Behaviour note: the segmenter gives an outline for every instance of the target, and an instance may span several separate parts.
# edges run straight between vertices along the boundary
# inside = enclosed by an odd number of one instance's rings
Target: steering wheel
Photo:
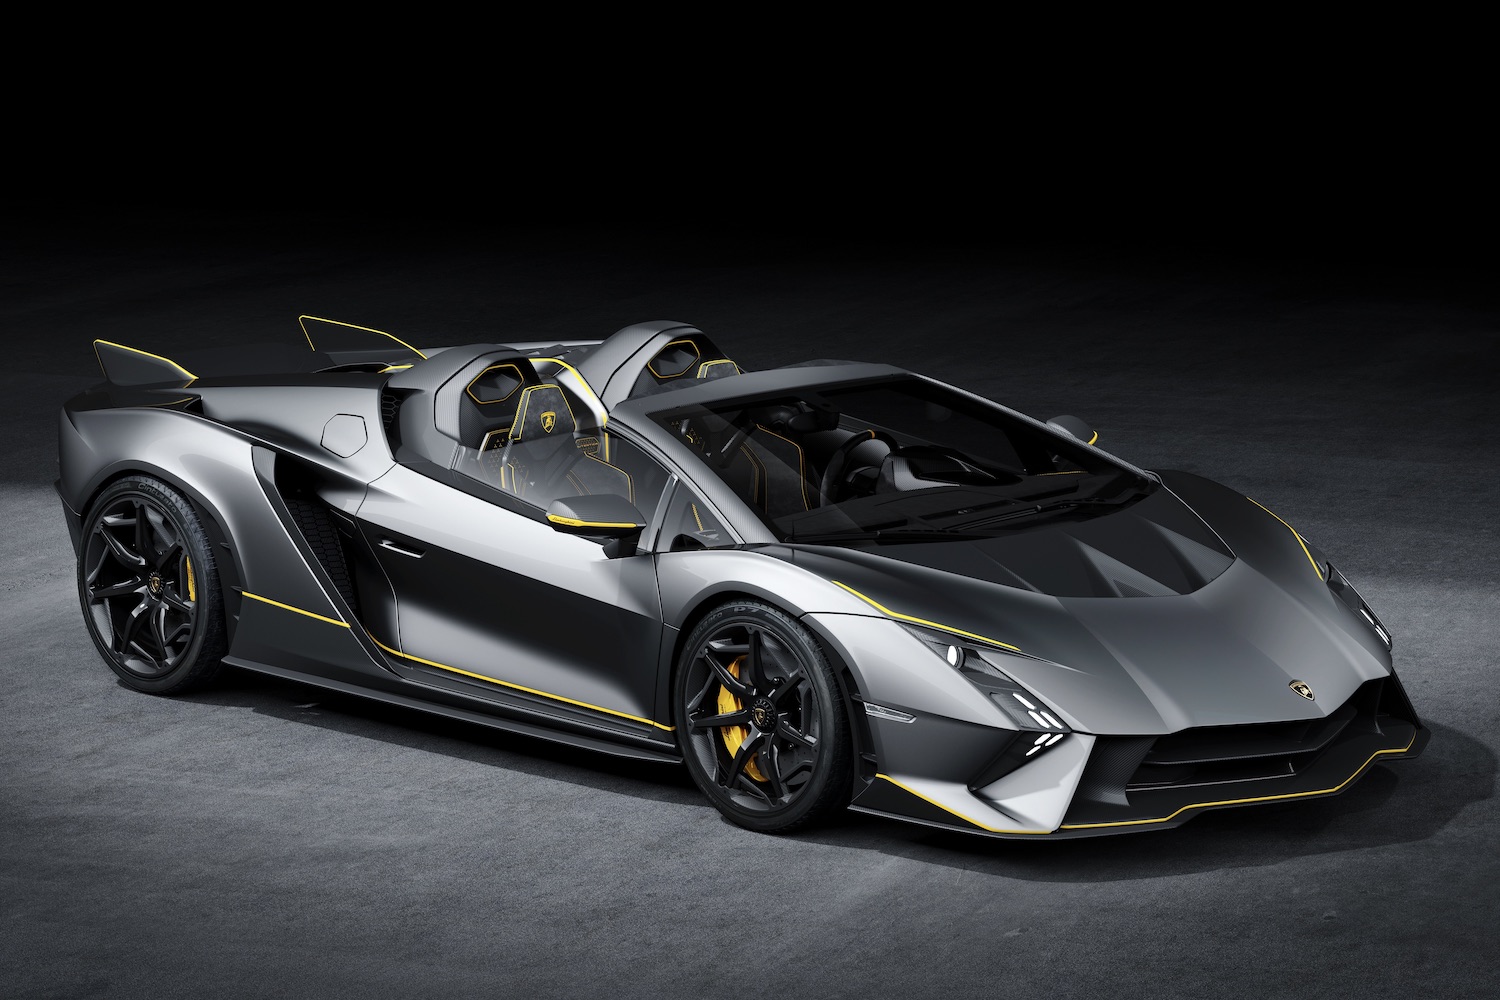
[[[849,461],[849,456],[860,446],[872,440],[881,441],[893,452],[900,447],[897,441],[887,433],[871,429],[856,433],[839,445],[831,455],[819,484],[819,506],[824,506],[838,501],[833,492],[839,487],[847,485],[843,480]]]

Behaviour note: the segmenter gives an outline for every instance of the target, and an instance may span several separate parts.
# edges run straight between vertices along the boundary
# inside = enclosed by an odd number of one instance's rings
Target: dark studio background
[[[167,156],[110,155],[108,171],[61,158],[8,189],[0,248],[6,460],[0,480],[5,695],[0,700],[0,991],[9,996],[717,996],[739,991],[802,996],[1494,996],[1491,948],[1500,924],[1494,783],[1500,734],[1497,670],[1500,319],[1490,186],[1448,129],[1319,115],[1288,133],[1263,120],[1210,136],[1189,117],[1165,132],[1138,118],[1021,134],[995,109],[964,122],[885,135],[818,117],[791,141],[574,142],[541,158],[510,146],[372,148],[365,157],[324,156],[296,143],[254,155],[228,141]],[[770,839],[725,824],[678,770],[632,765],[238,673],[213,692],[170,701],[127,692],[98,660],[78,616],[72,555],[52,487],[56,407],[99,376],[88,343],[98,336],[166,354],[226,342],[294,342],[302,311],[386,329],[419,343],[602,335],[641,319],[672,318],[699,325],[749,368],[824,356],[889,361],[959,383],[1041,417],[1075,412],[1102,429],[1101,445],[1147,467],[1198,471],[1263,501],[1333,556],[1397,635],[1397,666],[1434,739],[1422,759],[1379,767],[1335,799],[1205,815],[1174,832],[1061,843],[992,842],[855,816],[801,836]]]

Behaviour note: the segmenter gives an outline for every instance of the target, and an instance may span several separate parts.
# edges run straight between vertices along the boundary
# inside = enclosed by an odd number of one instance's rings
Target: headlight
[[[1326,580],[1331,591],[1347,606],[1362,617],[1374,631],[1388,650],[1393,648],[1393,639],[1383,624],[1362,598],[1349,580],[1331,564],[1326,563]]]
[[[941,631],[903,624],[905,628],[989,697],[1015,724],[1018,729],[1044,734],[1035,744],[1037,750],[1060,741],[1062,736],[1070,731],[1054,711],[1033,693],[1022,687],[992,661],[1008,655]],[[1056,739],[1047,739],[1048,734],[1056,734]]]

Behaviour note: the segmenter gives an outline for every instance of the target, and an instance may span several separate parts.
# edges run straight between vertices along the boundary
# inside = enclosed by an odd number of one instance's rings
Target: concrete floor
[[[1495,619],[1500,609],[1499,309],[1484,285],[1421,274],[1150,255],[786,241],[551,230],[483,234],[348,232],[333,219],[219,217],[166,224],[145,214],[99,226],[12,227],[0,251],[5,461],[0,470],[0,672],[0,994],[7,997],[946,996],[1484,997],[1498,995],[1493,947],[1500,928],[1500,813],[1494,797],[1500,718]],[[71,549],[52,489],[56,407],[99,376],[88,343],[97,336],[165,353],[227,342],[295,341],[301,311],[379,327],[418,342],[602,335],[636,320],[671,318],[698,324],[750,368],[822,356],[891,361],[960,383],[1042,417],[1076,412],[1103,430],[1102,445],[1146,467],[1195,470],[1260,499],[1334,557],[1396,634],[1399,671],[1434,737],[1422,759],[1381,766],[1337,798],[1206,815],[1173,832],[1060,843],[992,842],[850,814],[825,829],[780,839],[724,823],[678,768],[630,764],[236,672],[213,692],[172,700],[131,693],[100,662],[79,619]]]

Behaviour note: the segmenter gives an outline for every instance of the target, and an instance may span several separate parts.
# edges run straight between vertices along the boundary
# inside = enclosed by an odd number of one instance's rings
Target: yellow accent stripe
[[[312,618],[331,624],[347,628],[351,627],[348,623],[338,619],[331,618],[280,602],[246,591],[242,591],[242,596],[258,601]]]
[[[930,804],[972,825],[990,832],[1017,835],[1049,835],[1052,831],[1047,830],[1015,829],[1004,829],[990,826],[962,814],[883,773],[877,773],[876,777],[887,781]]]
[[[377,646],[389,654],[429,666],[545,698],[642,723],[667,731],[674,731],[675,727],[661,724],[655,721],[517,684],[479,674],[402,652],[384,644],[367,631],[366,633]]]
[[[1279,521],[1293,533],[1313,567],[1320,580],[1325,579],[1322,569],[1311,554],[1299,533],[1288,523],[1257,501],[1247,497],[1253,503],[1254,503]]]
[[[375,334],[389,338],[425,360],[427,355],[391,334],[378,330],[349,323],[308,315],[300,315],[298,320],[311,349],[317,350],[303,320],[311,319],[315,321]]]
[[[550,522],[575,527],[620,528],[633,528],[637,525],[633,522],[599,522],[582,520],[549,513],[547,517]]]
[[[1075,475],[1085,474],[1083,470],[1069,470],[1067,471],[1057,471],[1040,473],[1035,475],[1042,476]]]
[[[1023,652],[1019,647],[991,638],[940,623],[903,614],[889,609],[851,587],[835,580],[834,584],[847,591],[883,613],[893,618],[934,628],[957,635],[978,640],[982,642],[1018,652]]]
[[[382,369],[381,369],[379,373],[388,373],[408,369],[412,367],[412,364],[400,364],[398,365],[389,365]]]
[[[171,359],[145,351],[100,339],[95,339],[93,342],[97,360],[98,360],[107,377],[108,373],[98,353],[98,345],[103,344],[107,346],[152,358],[166,363],[175,368],[189,379],[197,379],[198,377]]]
[[[1194,809],[1256,803],[1332,794],[1341,790],[1353,781],[1377,758],[1383,755],[1404,753],[1415,744],[1416,732],[1405,747],[1381,750],[1374,753],[1347,778],[1336,786],[1325,789],[1246,798],[1196,803],[1183,806],[1167,816],[1153,819],[1123,821],[1089,824],[1064,824],[1061,829],[1084,829],[1154,824],[1169,821],[1187,810]]]
[[[1087,443],[1087,444],[1092,445],[1099,439],[1099,433],[1096,429],[1091,437]]]

